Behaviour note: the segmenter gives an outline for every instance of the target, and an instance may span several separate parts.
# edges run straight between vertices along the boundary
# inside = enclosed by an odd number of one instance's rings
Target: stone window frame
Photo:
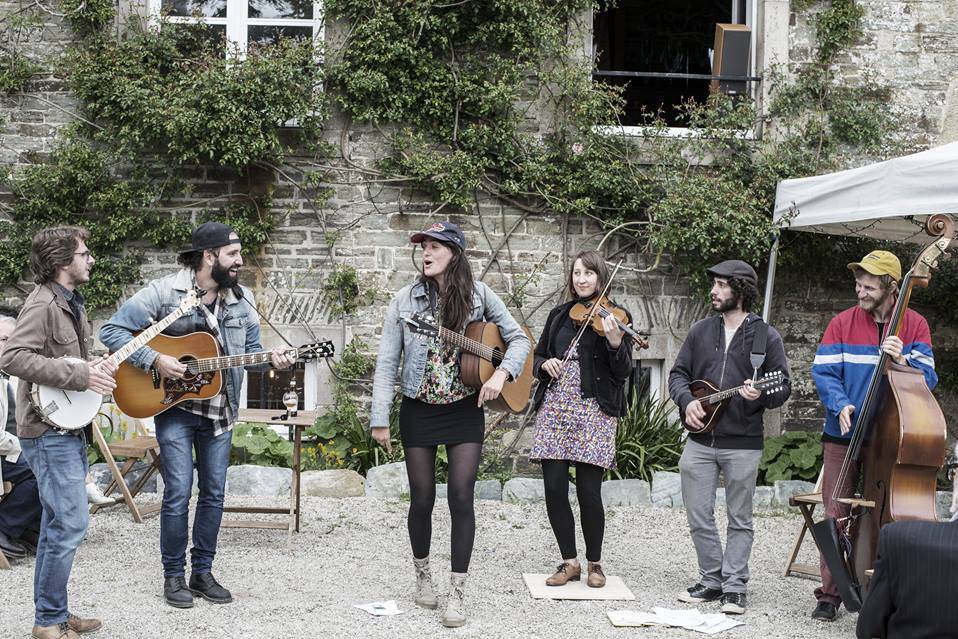
[[[249,41],[249,28],[258,26],[271,27],[312,27],[313,43],[324,41],[325,36],[323,4],[322,0],[313,0],[313,17],[308,19],[294,18],[248,18],[248,0],[226,0],[226,17],[188,16],[165,16],[168,22],[176,24],[192,24],[201,23],[225,27],[227,41],[235,46],[239,56],[244,56],[247,50]],[[155,24],[159,24],[162,10],[163,0],[146,0],[148,16]]]
[[[765,7],[761,7],[765,0],[745,0],[745,24],[751,28],[750,37],[750,52],[749,71],[750,75],[757,75],[759,57],[757,46],[761,41],[758,37],[758,31],[762,24],[760,12]],[[606,134],[627,137],[643,138],[648,137],[647,127],[620,125],[595,125],[595,130]],[[585,54],[594,60],[593,18],[594,13],[590,13],[588,21],[589,27],[585,43]],[[659,132],[666,137],[688,137],[694,134],[686,127],[667,127]],[[759,139],[761,131],[753,130],[743,131],[739,135],[744,139]],[[756,84],[752,83],[749,90],[753,98],[757,99],[762,97],[762,92]],[[733,21],[737,20],[736,11],[736,0],[727,0],[731,4]]]

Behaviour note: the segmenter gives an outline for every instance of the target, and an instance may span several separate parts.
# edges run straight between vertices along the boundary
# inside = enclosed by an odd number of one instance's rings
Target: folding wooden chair
[[[161,505],[157,504],[142,507],[138,507],[134,499],[153,475],[160,471],[160,450],[156,438],[148,435],[139,420],[134,420],[137,434],[133,437],[108,444],[96,423],[92,428],[94,440],[105,458],[112,475],[112,481],[103,493],[108,496],[118,488],[124,501],[130,511],[135,522],[142,523],[144,516],[159,512]],[[127,487],[126,476],[133,470],[136,462],[142,459],[149,464],[142,474],[132,486]],[[117,500],[114,504],[92,505],[89,513],[94,514],[101,509],[113,506],[121,502]],[[122,467],[117,464],[116,457],[127,458]]]
[[[12,483],[4,480],[0,486],[0,501],[2,501],[3,497],[12,491]],[[0,551],[0,569],[10,570],[11,566],[8,560],[4,554]]]
[[[795,562],[810,526],[813,521],[813,514],[817,506],[823,504],[822,489],[822,473],[820,472],[812,493],[792,495],[789,500],[790,505],[796,506],[801,510],[803,517],[802,527],[797,536],[794,546],[785,566],[784,576],[796,575],[820,578],[820,567],[816,564],[805,564]]]

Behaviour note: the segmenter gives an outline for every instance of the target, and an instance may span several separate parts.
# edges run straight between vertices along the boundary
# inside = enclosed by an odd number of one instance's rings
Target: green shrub
[[[233,430],[233,441],[231,455],[231,464],[249,464],[267,466],[292,467],[292,460],[293,444],[279,435],[271,428],[264,424],[247,424],[243,423],[237,425]]]
[[[819,432],[793,431],[766,440],[759,468],[759,484],[771,484],[779,480],[796,480],[815,481],[822,466],[822,447]]]
[[[616,441],[616,469],[607,471],[604,479],[627,479],[632,478],[650,481],[656,471],[676,471],[682,450],[682,443],[684,431],[675,413],[675,407],[670,402],[645,397],[640,399],[634,398],[627,414],[619,419]]]

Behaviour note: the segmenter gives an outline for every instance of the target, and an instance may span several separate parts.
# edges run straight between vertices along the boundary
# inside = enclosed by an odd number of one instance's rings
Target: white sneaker
[[[105,496],[99,487],[94,482],[86,483],[86,491],[88,503],[96,505],[108,505],[116,503],[116,499]]]

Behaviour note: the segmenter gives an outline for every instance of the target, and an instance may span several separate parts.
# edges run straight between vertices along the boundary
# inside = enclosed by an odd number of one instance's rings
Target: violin
[[[641,335],[627,324],[628,315],[625,310],[617,306],[607,296],[598,296],[600,297],[578,302],[569,309],[569,317],[576,326],[582,326],[585,322],[589,322],[592,329],[599,335],[604,337],[605,333],[602,318],[607,317],[612,317],[620,329],[631,337],[639,348],[646,350],[649,346],[648,341]]]

